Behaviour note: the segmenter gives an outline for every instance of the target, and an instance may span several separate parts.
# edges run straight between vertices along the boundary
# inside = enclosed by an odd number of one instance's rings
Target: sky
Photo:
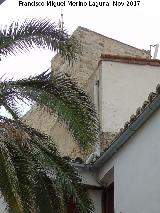
[[[65,6],[47,6],[47,0],[43,1],[39,0],[39,2],[44,3],[44,6],[19,6],[19,2],[34,2],[30,1],[6,0],[0,7],[0,22],[2,26],[10,23],[15,20],[22,20],[26,18],[40,17],[44,18],[48,18],[54,22],[58,23],[61,16],[61,10],[64,17],[64,26],[70,34],[79,26],[82,26],[112,38],[142,49],[149,49],[151,44],[155,44],[160,43],[160,30],[159,26],[160,14],[159,12],[160,0],[151,0],[129,1],[123,0],[118,2],[124,3],[124,6],[113,6],[113,2],[117,1],[108,0],[109,6],[100,6],[102,7],[89,6],[89,0],[80,2],[87,2],[87,6],[69,6],[68,0],[60,0],[61,4],[65,1]],[[39,73],[50,67],[50,62],[55,53],[48,51],[41,50],[41,51],[34,50],[26,54],[18,54],[18,55],[5,58],[1,61],[1,73],[14,77],[27,76],[35,73]],[[127,6],[127,2],[136,4],[136,6]],[[90,1],[90,5],[96,4],[96,1]],[[157,57],[160,58],[160,51]],[[78,3],[79,1],[74,1]]]
[[[0,24],[3,25],[11,23],[13,21],[36,17],[47,18],[51,19],[54,22],[59,22],[61,11],[62,10],[64,18],[64,25],[70,34],[79,26],[85,27],[104,35],[141,49],[150,49],[150,45],[160,44],[160,0],[151,0],[129,1],[128,4],[136,4],[136,6],[127,6],[127,0],[123,0],[117,1],[124,3],[124,6],[113,6],[113,0],[108,0],[109,6],[97,7],[89,6],[89,0],[80,0],[82,2],[86,2],[87,6],[82,7],[78,6],[69,6],[68,0],[58,0],[61,2],[65,2],[65,6],[60,7],[46,6],[47,0],[38,0],[38,2],[44,2],[44,6],[25,6],[19,6],[19,0],[6,0],[0,7]],[[11,77],[18,78],[24,77],[38,73],[40,73],[50,67],[50,62],[55,53],[48,51],[42,51],[34,50],[29,53],[21,54],[4,58],[0,62],[0,77],[5,74],[6,77],[11,78]],[[103,1],[95,1],[91,0],[90,4],[95,4]],[[25,106],[24,112],[29,109]],[[160,52],[159,50],[158,58],[160,59]],[[2,110],[3,115],[5,115],[4,110]],[[80,1],[74,1],[79,3]]]
[[[56,1],[50,1],[56,4],[61,3],[62,6],[47,6],[47,0],[30,1],[6,0],[0,7],[0,24],[3,26],[12,22],[12,21],[23,20],[26,18],[31,18],[36,17],[47,18],[54,22],[58,23],[61,16],[61,10],[64,18],[64,25],[70,35],[79,26],[85,27],[92,30],[109,37],[139,48],[149,50],[151,45],[160,44],[160,28],[159,26],[160,14],[159,10],[160,6],[160,0],[152,0],[129,1],[125,0],[117,1],[110,0],[106,1],[83,0],[79,1],[62,0]],[[38,50],[33,50],[28,53],[19,54],[15,56],[11,56],[4,58],[0,62],[0,76],[5,75],[6,78],[18,78],[25,77],[43,72],[45,70],[50,67],[50,62],[55,53],[50,51]],[[24,5],[29,2],[39,2],[44,6],[26,6]],[[94,7],[101,2],[105,2],[103,6]],[[83,2],[87,6],[80,6]],[[112,6],[116,5],[116,1],[120,6]],[[160,50],[157,57],[160,58]],[[74,5],[78,6],[71,6],[71,1]]]

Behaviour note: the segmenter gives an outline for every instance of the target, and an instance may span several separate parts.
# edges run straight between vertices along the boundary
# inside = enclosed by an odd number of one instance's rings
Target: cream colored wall
[[[82,183],[90,186],[93,186],[94,186],[98,188],[91,189],[91,187],[90,188],[88,191],[88,193],[93,202],[95,209],[94,208],[94,213],[102,213],[102,188],[100,184],[97,180],[98,180],[98,175],[97,177],[98,173],[96,172],[94,172],[90,169],[86,167],[80,168],[82,167],[77,167],[79,173],[82,178]]]
[[[100,86],[101,98],[101,111],[102,129],[104,132],[111,131],[117,131],[124,126],[124,123],[129,120],[130,116],[136,112],[136,109],[142,105],[144,101],[148,96],[150,92],[155,91],[157,85],[160,81],[160,66],[139,65],[133,64],[128,64],[124,63],[107,61],[102,61],[102,70],[100,79],[101,88]]]
[[[66,72],[68,73],[82,85],[84,86],[88,86],[88,80],[96,69],[102,53],[109,54],[114,54],[130,56],[140,56],[146,58],[150,58],[150,54],[147,52],[128,45],[113,39],[106,37],[95,32],[94,32],[82,27],[78,27],[76,31],[73,34],[78,40],[81,44],[82,48],[82,55],[78,57],[77,63],[76,61],[73,65],[74,66],[69,66],[69,65],[66,61],[66,64],[63,59],[58,55],[52,59],[51,63],[53,72]]]
[[[160,145],[159,141],[160,135],[159,126],[160,128],[160,109],[158,109],[141,128],[137,130],[136,134],[131,137],[128,142],[121,147],[118,152],[114,154],[112,158],[108,161],[100,168],[99,175],[99,179],[104,181],[104,177],[110,169],[114,167],[114,197],[115,213],[136,213],[152,213],[159,213],[160,209],[160,186],[159,182],[160,174]]]
[[[148,58],[151,56],[144,51],[143,51],[120,42],[113,39],[108,38],[104,36],[89,30],[82,27],[78,27],[76,31],[72,34],[81,42],[82,50],[82,55],[78,57],[77,61],[74,62],[73,66],[69,65],[67,61],[66,63],[58,54],[53,58],[51,64],[53,73],[66,72],[70,74],[79,84],[87,90],[89,94],[93,95],[93,82],[95,77],[95,73],[97,68],[101,53],[118,54],[134,56],[139,56]],[[73,158],[79,156],[86,158],[92,150],[88,154],[84,154],[84,152],[81,152],[77,146],[73,144],[73,139],[68,131],[64,125],[57,123],[54,116],[50,116],[49,114],[37,111],[35,107],[32,112],[30,112],[26,115],[25,119],[28,124],[41,130],[49,134],[54,137],[57,142],[57,146],[59,147],[60,152],[64,155],[68,155]]]
[[[6,203],[5,203],[3,198],[1,196],[0,199],[0,213],[6,213],[6,207],[7,209]]]
[[[91,199],[92,199],[94,206],[95,210],[94,208],[94,213],[102,213],[102,190],[89,190],[89,194]]]
[[[91,151],[89,150],[83,151],[72,141],[74,141],[72,136],[69,132],[65,125],[65,124],[58,122],[57,116],[55,114],[51,115],[47,111],[46,109],[40,110],[38,107],[34,106],[24,117],[23,119],[26,123],[34,128],[39,130],[44,133],[49,135],[54,138],[55,143],[58,148],[63,156],[70,156],[71,158],[75,158],[80,156],[85,159],[89,154]]]
[[[97,174],[90,169],[84,166],[85,167],[78,167],[77,165],[78,172],[82,178],[82,182],[83,184],[92,186],[101,187],[100,183],[97,182],[98,178]]]

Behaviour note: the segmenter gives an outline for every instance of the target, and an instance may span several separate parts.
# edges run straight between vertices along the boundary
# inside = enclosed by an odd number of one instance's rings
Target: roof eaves
[[[160,87],[158,84],[157,87],[157,93],[151,93],[150,94],[148,98],[151,101],[145,101],[141,109],[144,110],[140,112],[138,108],[138,113],[136,117],[135,116],[133,120],[133,116],[131,116],[131,120],[125,124],[124,129],[121,129],[117,137],[112,143],[108,145],[103,153],[92,165],[94,168],[98,168],[100,167],[116,153],[128,140],[149,118],[160,106]]]
[[[90,164],[86,164],[84,160],[82,158],[78,157],[77,157],[74,159],[73,159],[68,156],[63,156],[62,158],[72,165],[73,166],[79,168],[83,168],[88,169],[92,168],[92,165]]]
[[[90,169],[94,167],[90,164],[80,163],[70,162],[70,164],[74,167],[81,168]]]
[[[100,59],[99,64],[103,61],[110,61],[124,63],[132,64],[145,65],[156,66],[160,66],[160,60],[156,59],[149,59],[142,57],[137,57],[129,56],[119,55],[105,54],[101,54],[101,55]]]

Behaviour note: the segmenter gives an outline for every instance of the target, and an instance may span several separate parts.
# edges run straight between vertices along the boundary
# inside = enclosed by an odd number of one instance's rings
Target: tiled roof
[[[158,84],[156,88],[156,92],[151,92],[148,97],[148,99],[144,101],[141,107],[137,108],[136,113],[130,116],[130,120],[125,123],[123,128],[120,129],[120,130],[117,134],[112,142],[106,146],[106,147],[101,153],[100,157],[97,158],[96,161],[101,158],[101,156],[109,150],[113,145],[117,143],[118,139],[129,129],[130,129],[130,128],[142,115],[143,113],[144,115],[145,110],[152,105],[153,105],[153,104],[159,97],[160,98],[160,89],[160,84]],[[160,103],[157,106],[160,107]],[[144,119],[143,124],[145,121]],[[160,101],[159,101],[160,99],[159,100],[158,101],[159,103]],[[155,110],[154,108],[153,112]],[[93,161],[92,164],[94,163]]]
[[[117,134],[113,141],[109,144],[108,145],[104,150],[104,153],[108,148],[109,150],[109,148],[115,141],[119,137],[125,132],[123,131],[126,131],[133,122],[136,121],[136,120],[153,101],[154,100],[160,95],[160,84],[158,84],[156,88],[156,92],[151,92],[148,97],[148,100],[145,100],[143,103],[141,107],[137,108],[136,113],[130,116],[130,120],[126,122],[125,121],[124,127],[120,129],[120,130]]]
[[[82,158],[78,157],[77,157],[74,159],[73,159],[68,156],[64,156],[63,159],[69,162],[79,164],[84,164],[85,162]]]
[[[132,64],[147,65],[156,66],[160,66],[160,60],[156,59],[148,59],[141,57],[124,56],[120,55],[103,54],[102,54],[101,53],[100,62],[103,61],[112,61],[126,63]]]
[[[106,153],[113,145],[117,143],[118,139],[133,125],[144,113],[147,108],[151,106],[150,105],[160,97],[160,84],[158,84],[155,92],[151,92],[148,97],[148,99],[144,101],[141,107],[137,108],[136,113],[130,116],[130,120],[125,123],[123,128],[121,128],[119,132],[118,132],[113,140],[108,144],[106,146],[102,152],[101,153],[100,157],[97,158],[96,161],[90,163],[93,164],[98,160],[100,159],[102,155]],[[79,157],[75,158],[76,159],[71,159],[71,158],[67,156],[68,157],[63,157],[63,158],[72,163],[85,165],[85,164],[84,160]],[[160,104],[159,105],[160,107]]]
[[[130,120],[125,123],[123,128],[120,129],[120,130],[115,137],[111,142],[112,143],[107,144],[107,145],[101,153],[100,157],[98,158],[97,159],[97,160],[101,158],[101,156],[105,153],[116,143],[117,143],[118,139],[129,129],[131,125],[133,125],[144,112],[148,106],[149,107],[160,95],[160,84],[158,84],[156,88],[156,92],[151,92],[149,95],[147,100],[145,100],[141,107],[137,108],[136,113],[130,116]],[[76,163],[76,159],[71,161],[71,162],[80,164],[84,164],[84,162],[81,158],[79,162],[79,157],[77,162]],[[91,162],[92,165],[95,162]]]

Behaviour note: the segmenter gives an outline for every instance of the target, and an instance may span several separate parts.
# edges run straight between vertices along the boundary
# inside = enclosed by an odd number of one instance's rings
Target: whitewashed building
[[[157,84],[160,82],[160,60],[151,60],[139,58],[110,55],[102,55],[97,74],[95,75],[99,82],[99,108],[101,116],[101,123],[103,132],[110,127],[115,128],[116,132],[119,129],[118,133],[113,141],[107,145],[96,160],[87,164],[73,164],[78,168],[80,173],[83,177],[83,181],[89,187],[89,191],[95,203],[95,213],[160,213],[160,187],[159,183],[160,175],[160,85]],[[155,93],[150,93],[151,89],[153,91],[156,89]],[[118,79],[116,73],[119,72]],[[148,95],[148,100],[144,100]],[[122,107],[117,106],[122,105]]]
[[[142,50],[116,40],[105,36],[98,33],[82,27],[78,27],[73,34],[81,44],[82,51],[82,55],[79,55],[77,59],[73,64],[73,66],[69,65],[61,56],[57,54],[52,60],[52,73],[66,72],[72,76],[91,96],[96,96],[96,86],[95,75],[100,67],[100,66],[96,69],[101,58],[101,54],[122,55],[122,56],[139,57],[150,59],[150,51]],[[37,110],[37,107],[33,107],[31,111],[26,114],[25,119],[28,124],[35,128],[45,132],[56,139],[54,140],[57,141],[57,145],[62,155],[66,156],[70,156],[73,158],[80,157],[86,159],[90,153],[87,154],[81,151],[78,146],[76,146],[71,135],[66,126],[59,123],[56,115],[52,116],[44,110]],[[105,138],[109,141],[113,138],[117,129],[114,128],[106,130],[105,134]],[[114,78],[118,78],[122,74],[117,70],[115,74],[114,73]],[[118,102],[116,107],[121,107],[121,105],[118,106]],[[113,84],[110,82],[109,87]],[[126,116],[124,120],[128,117]]]
[[[103,36],[84,28],[80,27],[74,33],[82,42],[84,53],[71,69],[58,55],[52,60],[52,68],[53,72],[62,72],[66,71],[74,77],[93,97],[100,115],[101,127],[101,145],[99,147],[101,155],[97,156],[96,152],[92,153],[85,163],[79,158],[72,162],[82,176],[84,184],[88,187],[89,193],[95,204],[95,213],[160,213],[160,186],[159,186],[160,172],[160,87],[156,85],[160,82],[160,60],[151,60],[148,52],[140,50],[117,41]],[[51,135],[51,132],[57,136],[61,152],[72,157],[85,157],[79,152],[77,147],[73,146],[72,139],[69,135],[65,127],[60,126],[53,117],[49,117],[45,111],[39,113],[35,107],[25,118],[27,123]],[[150,91],[155,91],[156,86],[157,88],[156,92],[149,95]],[[69,213],[75,213],[74,208],[72,208]],[[148,100],[144,102],[147,96]]]

